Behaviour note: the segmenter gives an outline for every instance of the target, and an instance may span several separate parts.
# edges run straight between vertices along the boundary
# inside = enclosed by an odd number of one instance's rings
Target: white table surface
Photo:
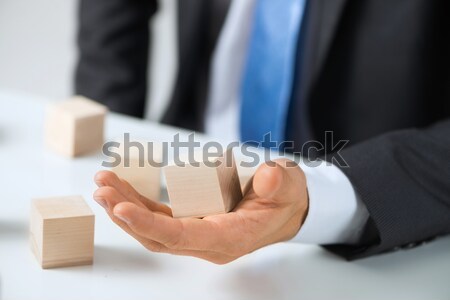
[[[102,209],[91,198],[95,188],[92,179],[103,158],[101,154],[70,160],[62,158],[44,149],[42,140],[44,110],[46,99],[9,91],[0,91],[0,300],[19,299],[97,299],[294,299],[450,299],[450,238],[442,238],[419,248],[382,255],[354,262],[347,262],[316,246],[283,243],[267,247],[227,265],[219,266],[193,258],[150,253],[112,223]],[[42,270],[35,260],[28,246],[28,223],[30,202],[31,198],[81,194],[96,213],[95,252],[94,265],[88,266]],[[106,137],[112,140],[129,131],[131,136],[163,141],[172,138],[177,129],[131,118],[109,115],[107,122]]]

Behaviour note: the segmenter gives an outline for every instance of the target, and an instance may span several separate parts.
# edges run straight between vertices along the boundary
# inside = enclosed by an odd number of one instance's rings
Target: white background
[[[72,81],[77,54],[75,41],[76,35],[76,17],[78,1],[74,0],[0,0],[0,88],[5,88],[24,91],[34,94],[62,100],[73,93]],[[159,118],[167,102],[173,82],[173,77],[176,67],[175,4],[175,0],[160,1],[160,10],[150,26],[154,32],[153,37],[155,46],[152,53],[153,68],[150,72],[149,83],[151,87],[148,97],[151,99],[147,114],[148,118],[155,120]]]

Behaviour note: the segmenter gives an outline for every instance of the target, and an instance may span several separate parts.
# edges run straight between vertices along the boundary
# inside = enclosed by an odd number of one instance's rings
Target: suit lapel
[[[295,150],[299,151],[303,143],[314,137],[308,108],[309,106],[311,91],[318,79],[327,57],[339,21],[344,7],[347,0],[309,0],[304,21],[302,25],[297,55],[296,78],[296,83],[293,88],[291,105],[289,110],[287,131],[286,134],[287,140],[295,141]]]

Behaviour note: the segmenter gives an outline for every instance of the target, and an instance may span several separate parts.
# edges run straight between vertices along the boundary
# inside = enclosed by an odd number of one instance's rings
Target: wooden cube
[[[150,153],[150,158],[157,163],[161,163],[162,159],[161,151],[161,144],[157,143],[153,143],[150,148],[148,142],[139,142],[142,147],[143,151],[134,146],[129,148],[128,153],[125,152],[124,143],[120,142],[121,146],[110,150],[120,156],[120,163],[111,170],[120,178],[125,180],[131,184],[137,192],[147,198],[155,201],[159,201],[161,192],[161,168],[150,164],[149,157],[149,151]]]
[[[63,197],[36,199],[32,201],[30,228],[30,241],[32,250],[43,269],[50,268],[92,264],[93,260],[94,246],[94,227],[95,217],[92,211],[81,196],[71,196],[69,197]]]
[[[223,155],[215,159],[209,160],[209,165],[204,161],[199,163],[198,167],[191,164],[182,165],[171,165],[164,168],[165,175],[169,197],[172,209],[173,216],[177,218],[186,217],[204,217],[210,215],[225,213],[231,211],[242,198],[242,193],[236,167],[236,163],[233,156],[232,149],[228,149]],[[216,166],[209,166],[214,162]]]
[[[78,156],[101,149],[104,137],[104,121],[107,110],[105,106],[81,96],[77,96],[68,100],[50,105],[47,109],[45,127],[45,140],[47,147],[64,156],[70,157],[74,157]]]

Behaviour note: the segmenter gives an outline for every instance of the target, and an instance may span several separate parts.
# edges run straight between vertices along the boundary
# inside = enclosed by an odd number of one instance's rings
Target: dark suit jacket
[[[331,245],[327,248],[350,259],[363,257],[403,247],[409,248],[436,237],[450,233],[450,34],[449,1],[431,0],[309,0],[299,43],[294,87],[287,127],[287,138],[295,142],[295,149],[300,150],[304,142],[313,139],[324,142],[325,131],[334,131],[334,140],[344,139],[350,141],[350,146],[340,152],[350,167],[343,168],[370,213],[370,219],[364,231],[364,239],[356,246]],[[76,75],[76,92],[104,102],[114,110],[142,117],[145,100],[148,45],[148,20],[156,8],[156,1],[144,0],[81,0],[79,37],[80,57]],[[180,67],[171,104],[162,122],[201,131],[203,127],[208,80],[209,61],[226,11],[227,1],[197,0],[179,0],[179,16]]]
[[[150,19],[157,9],[157,0],[80,0],[78,44],[80,52],[75,78],[75,91],[106,104],[111,110],[138,117],[144,116],[147,88],[147,71],[150,40],[149,23]],[[170,105],[163,119],[164,123],[200,131],[203,127],[203,116],[205,112],[209,74],[209,63],[231,0],[178,0],[178,72]]]

